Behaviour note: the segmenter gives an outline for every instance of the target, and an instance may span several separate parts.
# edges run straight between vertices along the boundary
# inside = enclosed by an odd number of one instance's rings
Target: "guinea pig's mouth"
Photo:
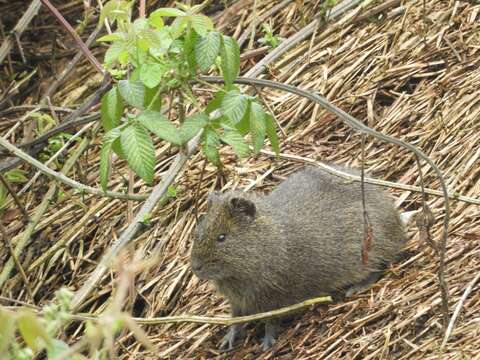
[[[191,261],[191,267],[193,272],[199,279],[206,280],[214,280],[219,277],[215,275],[216,273],[212,267],[207,264],[202,263],[195,261]]]

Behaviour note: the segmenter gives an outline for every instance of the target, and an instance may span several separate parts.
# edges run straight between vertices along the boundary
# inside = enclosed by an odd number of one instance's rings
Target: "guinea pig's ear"
[[[245,198],[239,197],[234,197],[229,200],[229,209],[232,216],[245,216],[249,217],[253,219],[256,213],[256,207],[254,203],[250,200]]]
[[[217,191],[211,192],[213,193],[208,194],[207,199],[207,209],[208,209],[213,205],[211,204],[217,203],[220,199],[221,192]]]

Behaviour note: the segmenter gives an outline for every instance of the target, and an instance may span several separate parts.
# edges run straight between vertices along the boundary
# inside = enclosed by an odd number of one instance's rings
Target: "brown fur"
[[[316,168],[307,168],[292,175],[268,195],[263,197],[237,192],[210,195],[207,213],[197,226],[191,257],[193,271],[201,278],[213,280],[219,291],[228,298],[234,316],[247,315],[270,310],[296,303],[312,297],[331,294],[369,281],[397,256],[404,244],[405,236],[398,214],[389,196],[378,186],[365,184],[366,205],[373,232],[373,243],[367,264],[362,264],[361,247],[363,236],[363,221],[360,183],[346,180]],[[217,241],[220,234],[225,234],[225,241]]]

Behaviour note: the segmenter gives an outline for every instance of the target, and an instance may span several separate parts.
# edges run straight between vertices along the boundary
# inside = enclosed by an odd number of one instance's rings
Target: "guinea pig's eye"
[[[224,234],[220,234],[219,236],[218,234],[217,241],[220,242],[224,242],[226,239],[226,235]]]

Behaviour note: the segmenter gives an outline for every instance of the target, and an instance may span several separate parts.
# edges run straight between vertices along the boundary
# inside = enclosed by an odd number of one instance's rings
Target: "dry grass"
[[[450,191],[478,198],[480,189],[480,6],[466,1],[428,1],[410,0],[401,8],[390,8],[375,17],[361,18],[374,4],[357,13],[353,11],[324,28],[319,28],[311,39],[300,44],[270,67],[266,77],[321,93],[338,106],[377,130],[412,143],[428,154],[443,171]],[[260,352],[258,331],[249,331],[245,344],[233,353],[219,354],[215,346],[226,330],[218,326],[191,324],[150,326],[146,330],[157,351],[150,354],[127,332],[117,340],[121,359],[179,358],[184,359],[221,358],[248,359],[480,359],[480,284],[476,284],[464,304],[451,338],[444,352],[439,351],[442,338],[440,299],[436,273],[438,261],[434,251],[418,243],[418,232],[411,228],[408,259],[394,265],[372,289],[342,302],[309,310],[298,320],[286,326],[273,350],[265,353]],[[190,233],[195,224],[193,205],[203,163],[202,155],[197,154],[190,160],[184,173],[177,181],[178,198],[157,209],[152,219],[152,226],[137,237],[134,246],[147,257],[160,253],[158,265],[138,275],[125,309],[140,317],[186,314],[215,315],[228,312],[228,304],[215,294],[210,285],[195,278],[189,267]],[[50,205],[21,259],[37,304],[46,302],[60,286],[79,287],[93,270],[105,250],[126,226],[126,201],[70,196]],[[360,136],[316,105],[292,95],[264,89],[261,93],[273,109],[287,136],[282,139],[282,152],[320,160],[359,166]],[[464,202],[453,201],[448,243],[446,276],[450,291],[450,306],[452,311],[471,281],[480,270],[480,208]],[[200,189],[200,212],[204,206],[205,194],[212,190],[253,187],[258,191],[267,191],[302,164],[260,156],[239,162],[227,148],[222,153],[225,164],[223,173],[208,165]],[[415,185],[420,184],[413,154],[368,138],[366,150],[366,166],[377,178]],[[314,18],[320,8],[319,1],[293,1],[268,18],[279,36],[289,37]],[[74,78],[63,85],[52,100],[54,105],[72,106],[89,94],[99,81],[87,63],[76,68]],[[227,16],[215,16],[224,30],[239,37],[250,30],[252,2],[240,0],[238,9]],[[68,175],[90,185],[98,185],[99,138],[95,138],[94,145]],[[37,63],[38,83],[28,85],[29,93],[12,97],[15,104],[35,104],[42,89],[52,79],[50,64],[47,60]],[[112,293],[113,272],[89,299],[82,311],[95,312],[102,310]],[[21,276],[15,273],[1,289],[2,296],[30,302]],[[31,214],[42,199],[48,181],[41,176],[33,188],[22,197]],[[401,210],[405,211],[420,208],[421,194],[392,189]],[[430,196],[429,203],[435,214],[434,239],[439,239],[443,215],[441,198]],[[174,154],[158,143],[157,182],[168,167]],[[0,114],[0,130],[5,134],[17,114]],[[425,186],[437,189],[439,185],[429,168],[424,165]],[[25,35],[24,47],[37,52],[36,39],[31,33]],[[23,227],[18,216],[7,226],[13,235],[20,233]],[[270,10],[275,2],[258,0],[258,16]],[[242,62],[244,72],[264,55],[257,55]],[[83,5],[76,0],[64,9],[72,15]],[[71,53],[67,48],[66,55],[55,63],[55,69],[62,69]],[[115,176],[120,187],[124,185],[118,173],[126,173],[121,165]],[[55,22],[44,13],[44,26],[51,26]],[[0,263],[9,256],[3,246],[0,250]],[[66,244],[50,254],[48,250],[58,242]],[[48,48],[51,44],[45,34],[39,43]],[[18,66],[18,51],[13,51],[14,65]],[[42,262],[33,263],[44,253],[49,254]]]

